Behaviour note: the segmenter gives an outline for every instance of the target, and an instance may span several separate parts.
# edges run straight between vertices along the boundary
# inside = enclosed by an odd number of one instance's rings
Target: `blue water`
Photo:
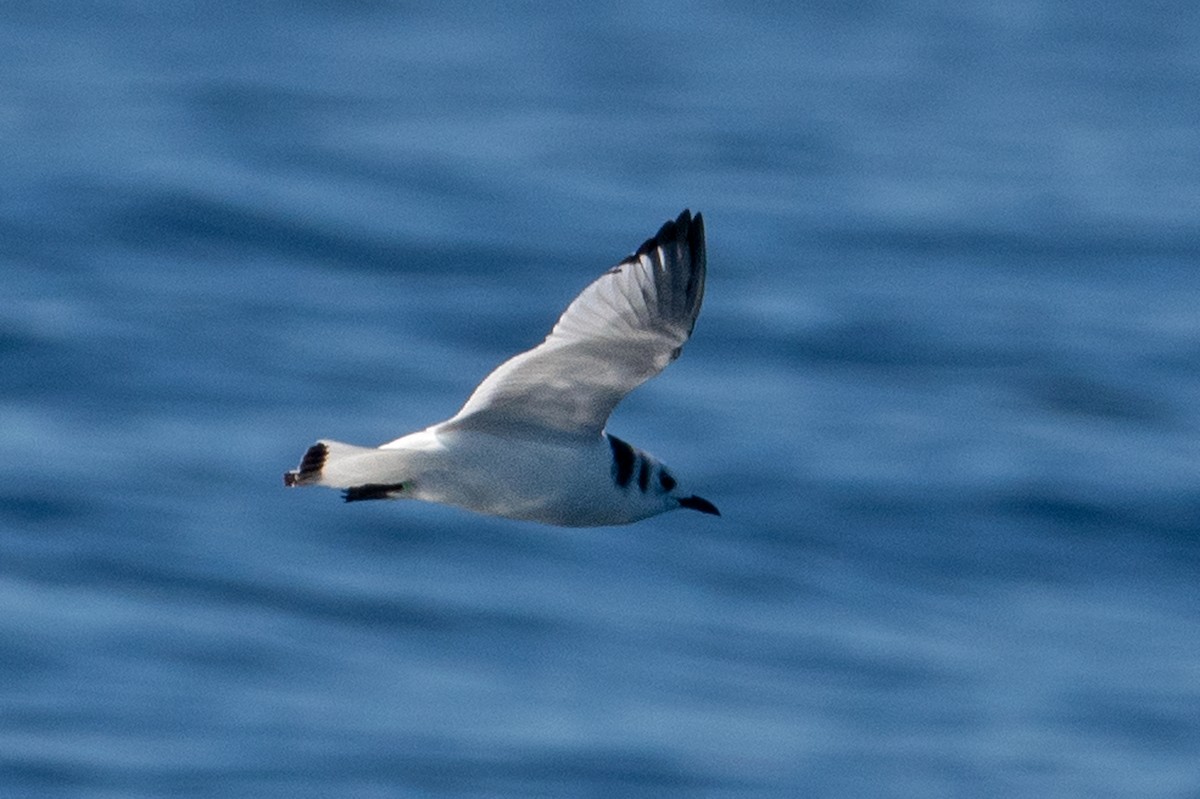
[[[210,4],[54,1],[0,4],[0,797],[1200,797],[1200,160],[1198,153],[1200,7],[1186,3],[968,2],[425,7],[390,2]],[[560,530],[409,503],[342,504],[332,491],[285,491],[280,478],[317,436],[375,444],[449,416],[494,364],[539,340],[576,292],[687,205],[707,217],[710,273],[706,305],[684,357],[620,406],[609,429],[660,456],[724,511],[720,519],[680,511],[627,528]]]

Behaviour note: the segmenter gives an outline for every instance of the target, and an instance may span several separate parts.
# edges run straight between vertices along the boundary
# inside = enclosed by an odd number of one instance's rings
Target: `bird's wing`
[[[443,424],[440,429],[464,429],[503,433],[525,430],[541,435],[555,433],[571,437],[598,436],[615,406],[629,392],[664,369],[677,356],[692,332],[703,298],[706,268],[703,216],[684,210],[675,220],[667,222],[635,252],[590,285],[569,305],[543,343],[502,363],[475,390],[458,414]]]

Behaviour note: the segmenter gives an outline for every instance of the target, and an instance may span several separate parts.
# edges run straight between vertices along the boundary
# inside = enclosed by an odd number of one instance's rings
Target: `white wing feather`
[[[509,434],[526,428],[542,436],[550,432],[572,437],[598,436],[615,406],[626,394],[664,369],[678,354],[692,332],[703,298],[706,269],[703,217],[684,210],[677,219],[668,222],[632,255],[591,284],[570,304],[545,340],[538,346],[502,363],[478,386],[458,414],[441,425],[440,429],[468,429]]]

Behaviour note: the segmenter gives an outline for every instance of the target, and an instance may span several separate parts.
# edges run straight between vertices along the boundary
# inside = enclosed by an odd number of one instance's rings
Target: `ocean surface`
[[[223,4],[48,0],[0,7],[0,797],[1200,797],[1200,5],[1035,0],[873,3],[414,4],[382,1]],[[318,436],[374,445],[452,415],[491,367],[539,341],[575,294],[686,206],[706,215],[710,272],[706,305],[684,357],[620,405],[608,429],[659,456],[725,514],[672,513],[628,527],[563,530],[415,503],[343,504],[333,491],[286,491],[280,477]]]

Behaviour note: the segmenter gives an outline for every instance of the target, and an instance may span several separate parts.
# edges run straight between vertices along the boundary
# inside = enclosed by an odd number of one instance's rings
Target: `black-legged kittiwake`
[[[324,439],[307,449],[298,468],[283,475],[286,486],[319,485],[343,489],[345,501],[410,498],[462,507],[479,513],[565,526],[592,526],[630,523],[681,507],[719,516],[713,503],[687,491],[661,461],[604,430],[611,412],[626,394],[664,369],[679,353],[691,334],[703,300],[706,272],[703,216],[685,210],[633,253],[590,285],[569,305],[543,343],[506,361],[485,378],[455,417],[372,449]]]

